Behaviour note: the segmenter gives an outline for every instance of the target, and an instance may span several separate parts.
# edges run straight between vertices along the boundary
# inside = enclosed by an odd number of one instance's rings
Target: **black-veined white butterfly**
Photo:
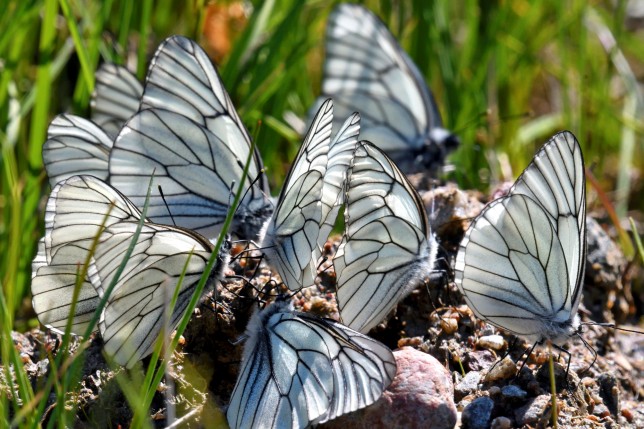
[[[470,225],[460,245],[456,261],[455,280],[468,305],[479,318],[536,343],[549,340],[558,346],[575,333],[580,324],[577,312],[582,290],[586,249],[586,210],[584,164],[580,145],[572,133],[566,131],[555,135],[536,153],[532,162],[517,180],[507,195],[490,203]]]
[[[333,261],[337,279],[337,300],[342,322],[355,330],[365,333],[382,321],[401,299],[422,281],[433,269],[437,248],[437,242],[430,229],[423,203],[419,195],[394,163],[379,149],[368,142],[359,142],[347,174],[345,204],[345,233]]]
[[[95,75],[96,79],[94,91],[92,95],[91,105],[92,109],[91,118],[112,140],[117,136],[125,122],[139,110],[140,103],[143,92],[143,86],[136,77],[126,68],[115,64],[105,63],[100,66]]]
[[[109,162],[109,182],[126,195],[138,206],[142,206],[150,179],[154,175],[154,187],[148,211],[149,218],[158,223],[173,224],[192,229],[211,239],[218,235],[236,188],[239,184],[245,162],[251,149],[249,136],[236,112],[220,78],[206,54],[194,41],[174,35],[160,45],[151,63],[141,103],[142,109],[126,124],[114,143]],[[269,192],[266,177],[261,174],[262,164],[259,154],[255,151],[243,192],[244,198],[235,217],[231,232],[241,238],[254,239],[273,210],[268,198]],[[164,200],[156,185],[160,186],[165,196]]]
[[[83,334],[106,289],[111,283],[135,234],[141,215],[137,208],[118,191],[93,176],[74,176],[61,182],[53,189],[47,204],[45,237],[39,243],[38,253],[32,264],[32,284],[33,306],[42,324],[60,331],[64,330],[68,319],[72,318],[72,333]],[[169,329],[175,328],[184,311],[213,251],[212,244],[202,236],[184,229],[154,224],[146,220],[134,247],[100,317],[99,326],[106,352],[119,364],[129,366],[151,353],[162,328],[165,314],[180,277],[184,275],[176,305],[169,316]],[[228,255],[225,248],[221,253],[208,281],[211,288],[219,281],[227,262]],[[76,308],[72,314],[72,299],[77,277],[87,260],[89,262],[87,274],[82,280]],[[95,236],[100,236],[94,253],[88,258]]]
[[[329,97],[333,98],[336,118],[344,118],[353,112],[359,112],[361,116],[361,139],[371,141],[386,152],[404,172],[428,171],[435,172],[442,167],[447,153],[458,145],[458,138],[444,128],[434,99],[417,67],[399,45],[383,23],[371,12],[360,5],[350,4],[340,4],[330,14],[327,25],[326,42],[326,58],[324,66],[321,96],[316,104]]]
[[[263,427],[268,428],[303,428],[333,419],[343,414],[368,406],[377,400],[396,375],[396,365],[394,356],[386,346],[335,321],[293,311],[292,305],[287,301],[279,299],[261,311],[256,312],[249,322],[246,332],[248,338],[245,344],[240,372],[226,413],[228,422],[231,428]]]
[[[292,290],[313,285],[317,273],[316,264],[321,254],[320,247],[325,241],[335,221],[339,207],[338,199],[346,165],[346,153],[352,150],[356,143],[359,132],[359,117],[356,113],[347,119],[331,143],[331,130],[333,118],[333,105],[331,100],[327,100],[321,107],[316,116],[285,181],[272,217],[267,221],[260,235],[263,252],[268,262],[277,270],[285,284]],[[328,156],[332,148],[332,159]]]

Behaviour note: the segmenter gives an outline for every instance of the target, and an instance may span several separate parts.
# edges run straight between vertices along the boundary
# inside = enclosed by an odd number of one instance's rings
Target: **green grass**
[[[367,1],[367,5],[381,16],[426,77],[442,111],[445,124],[461,136],[462,146],[451,158],[456,168],[451,178],[463,188],[486,190],[501,180],[511,180],[526,166],[536,149],[553,133],[565,128],[575,132],[581,143],[586,161],[621,222],[636,211],[636,219],[644,209],[641,182],[632,179],[643,171],[644,99],[635,79],[644,64],[644,37],[623,27],[626,1],[577,1],[431,2],[416,0],[408,2]],[[30,303],[31,262],[42,230],[43,203],[49,191],[40,154],[49,123],[55,114],[67,111],[87,116],[95,69],[102,60],[134,66],[139,77],[144,77],[148,59],[161,39],[172,34],[184,34],[205,43],[199,24],[206,21],[205,1],[160,0],[156,1],[4,0],[0,2],[0,196],[0,306],[2,326],[0,345],[3,372],[11,362],[17,369],[22,365],[10,337],[10,330],[24,331],[37,325]],[[243,29],[237,31],[219,69],[238,110],[251,131],[262,120],[257,139],[274,190],[278,189],[299,142],[282,120],[286,110],[303,116],[319,92],[325,20],[333,5],[323,1],[269,0],[253,2],[254,8]],[[19,396],[24,404],[35,403],[43,392],[32,388],[22,371],[16,371],[18,391],[0,393],[0,424],[16,414],[16,403],[8,398]],[[25,412],[20,427],[36,427],[44,410],[39,406],[36,412]],[[53,388],[60,392],[77,388],[73,378],[66,378]],[[592,190],[589,195],[590,208],[601,206]]]

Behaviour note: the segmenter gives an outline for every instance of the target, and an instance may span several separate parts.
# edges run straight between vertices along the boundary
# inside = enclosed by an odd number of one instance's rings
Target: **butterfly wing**
[[[240,160],[246,161],[251,145],[251,140],[229,97],[218,74],[207,55],[196,42],[181,36],[172,36],[165,40],[158,48],[151,62],[141,103],[142,108],[162,108],[185,116],[200,124],[225,141]],[[263,167],[260,155],[256,150],[253,160],[255,171],[261,171]],[[269,192],[267,178],[263,176],[258,179],[262,191],[268,196]],[[259,198],[259,194],[252,197]]]
[[[191,119],[173,112],[161,109],[147,109],[139,112],[126,124],[116,141],[110,156],[110,183],[120,190],[138,206],[143,206],[151,178],[154,184],[148,207],[148,216],[156,223],[171,225],[175,223],[182,227],[191,229],[211,239],[216,238],[220,231],[241,178],[245,163],[227,142],[226,138],[215,134]],[[254,179],[261,173],[252,164],[242,192],[245,196],[235,216],[231,231],[239,237],[253,239],[270,213],[270,204]]]
[[[392,161],[380,150],[367,142],[361,142],[355,152],[350,170],[347,174],[345,210],[345,234],[333,261],[337,278],[337,299],[342,321],[351,328],[365,333],[382,321],[401,299],[415,287],[433,268],[437,247],[436,241],[430,231],[423,203],[416,191]]]
[[[313,285],[317,273],[315,264],[320,254],[318,240],[323,219],[321,198],[327,164],[333,114],[333,106],[331,100],[327,100],[320,109],[305,139],[286,179],[273,214],[266,224],[262,234],[261,246],[268,262],[277,270],[285,284],[292,290]]]
[[[585,186],[583,160],[578,142],[570,132],[556,134],[536,155],[533,161],[515,183],[508,196],[493,202],[472,222],[460,246],[456,262],[455,281],[470,306],[480,318],[534,341],[549,339],[558,344],[568,338],[579,323],[576,313],[580,298],[585,258]]]
[[[457,144],[457,138],[442,128],[441,118],[434,99],[417,68],[402,49],[382,22],[371,12],[361,6],[352,4],[340,4],[331,13],[328,19],[326,41],[326,59],[324,65],[321,99],[332,97],[334,101],[336,118],[344,118],[353,112],[360,112],[362,120],[361,138],[375,143],[399,164],[411,169],[419,156],[424,164],[420,167],[433,169],[442,164],[447,151]]]
[[[63,331],[69,317],[73,317],[72,332],[79,334],[84,332],[98,305],[99,294],[94,286],[98,283],[94,258],[88,258],[93,240],[100,234],[101,226],[108,227],[116,223],[128,220],[137,220],[140,216],[138,210],[113,189],[109,188],[97,179],[90,176],[74,176],[60,182],[52,191],[46,207],[45,236],[40,240],[37,254],[32,264],[32,284],[33,306],[42,324],[59,331]],[[87,277],[81,281],[78,300],[73,314],[71,313],[72,299],[77,276],[87,260],[89,261]]]
[[[81,174],[92,175],[105,180],[108,173],[108,160],[113,141],[102,129],[93,122],[77,116],[63,114],[55,117],[48,128],[48,137],[43,146],[43,160],[52,188],[59,182],[72,176]]]
[[[586,256],[586,217],[585,172],[582,152],[576,137],[567,130],[553,136],[537,153],[531,163],[517,180],[509,192],[510,195],[519,194],[527,195],[538,202],[547,212],[563,249],[569,273],[569,292],[574,304],[573,310],[575,314],[581,295]]]
[[[360,117],[358,113],[355,113],[347,118],[344,123],[331,142],[328,157],[327,167],[324,179],[322,194],[322,217],[323,223],[320,229],[318,244],[319,247],[323,247],[336,221],[340,206],[344,203],[344,195],[343,190],[346,177],[346,173],[350,165],[354,150],[357,144],[360,130]]]
[[[102,313],[99,326],[104,342],[104,349],[118,364],[130,367],[139,360],[152,353],[157,339],[162,334],[166,320],[169,331],[165,334],[167,338],[180,321],[183,314],[205,269],[211,253],[211,247],[201,239],[185,231],[152,224],[145,225],[137,238],[134,248]],[[103,231],[95,256],[98,275],[105,286],[111,283],[123,261],[122,257],[130,245],[138,225],[134,222],[123,222],[112,226]],[[215,267],[210,287],[215,279],[220,280],[225,258],[221,258]],[[177,287],[179,287],[176,305],[170,309],[170,303]]]
[[[143,91],[143,87],[136,77],[126,68],[115,64],[103,63],[96,72],[96,80],[95,89],[91,99],[92,114],[91,118],[112,140],[116,137],[125,122],[138,111]]]
[[[329,319],[322,319],[293,311],[285,301],[278,301],[252,317],[247,330],[248,339],[245,346],[241,369],[227,411],[227,418],[231,428],[244,428],[257,426],[302,428],[330,420],[338,416],[367,406],[376,401],[395,376],[396,368],[395,360],[390,350],[378,342]]]

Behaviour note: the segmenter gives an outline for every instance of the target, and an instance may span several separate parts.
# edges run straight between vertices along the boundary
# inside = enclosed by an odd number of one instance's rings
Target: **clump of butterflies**
[[[322,93],[308,131],[275,204],[271,203],[261,160],[222,83],[209,58],[194,41],[178,36],[169,37],[156,51],[143,87],[125,68],[105,64],[98,70],[91,121],[66,114],[54,118],[42,153],[52,189],[46,208],[46,230],[33,263],[33,305],[43,325],[62,331],[71,317],[72,333],[85,331],[108,285],[118,277],[97,324],[107,353],[116,363],[129,367],[152,352],[162,326],[169,297],[182,279],[177,301],[170,317],[170,327],[176,327],[214,250],[234,193],[242,193],[229,233],[240,239],[257,240],[265,258],[292,292],[314,284],[319,258],[342,205],[346,229],[333,261],[337,279],[337,299],[342,323],[294,311],[289,299],[282,297],[254,314],[249,322],[240,372],[226,414],[231,427],[307,427],[375,403],[396,375],[396,362],[390,349],[365,335],[433,270],[438,242],[430,229],[423,202],[400,169],[436,172],[458,139],[443,128],[434,100],[416,67],[377,17],[361,6],[342,4],[329,17]],[[579,331],[578,313],[585,259],[585,185],[583,157],[574,135],[562,131],[548,141],[505,196],[489,204],[468,228],[456,258],[456,284],[477,317],[535,342],[550,341],[560,345]],[[210,289],[218,287],[229,259],[229,246],[223,246],[209,280]],[[72,307],[78,265],[89,260],[76,305]],[[120,267],[141,220],[143,206],[148,210],[130,258]],[[251,155],[247,181],[241,183],[245,160]]]

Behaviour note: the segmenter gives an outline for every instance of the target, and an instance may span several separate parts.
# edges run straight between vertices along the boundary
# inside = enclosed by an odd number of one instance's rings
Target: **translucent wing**
[[[536,155],[534,159],[511,189],[509,195],[488,205],[470,226],[460,246],[456,264],[456,283],[477,316],[496,325],[534,341],[549,339],[557,343],[565,341],[578,326],[577,308],[580,300],[585,256],[585,185],[583,161],[579,144],[571,133],[566,132],[555,135]]]
[[[79,334],[84,332],[98,304],[99,296],[89,277],[96,273],[93,257],[88,268],[88,276],[81,283],[78,301],[74,313],[71,314],[72,298],[77,275],[85,264],[93,241],[100,231],[102,225],[107,227],[119,222],[138,219],[140,215],[137,209],[126,200],[116,191],[109,188],[97,179],[89,176],[75,176],[64,180],[54,187],[47,204],[46,213],[45,236],[40,240],[37,254],[32,264],[32,284],[33,306],[42,324],[60,331],[64,330],[69,316],[73,317],[72,332]]]
[[[74,332],[81,334],[97,308],[99,299],[113,280],[133,239],[141,214],[121,193],[92,176],[75,176],[60,183],[53,191],[48,204],[46,233],[33,264],[34,274],[32,285],[35,309],[43,323],[62,330],[69,316],[77,267],[87,259],[93,239],[98,236],[98,242],[91,258],[88,274],[81,286],[80,298],[74,315]],[[150,353],[167,316],[169,330],[174,329],[188,302],[212,252],[212,246],[205,238],[186,230],[153,224],[146,221],[102,314],[99,325],[105,344],[105,349],[119,364],[129,366]],[[213,271],[210,284],[218,280],[225,266],[227,255],[224,251]],[[168,305],[184,269],[185,275],[180,287],[177,304],[171,312]]]
[[[108,160],[113,141],[101,128],[89,120],[76,116],[63,114],[55,117],[48,128],[48,137],[43,146],[43,160],[52,188],[59,182],[72,176],[81,174],[92,175],[105,180],[108,174]]]
[[[442,165],[447,152],[458,144],[458,139],[442,127],[440,115],[433,98],[417,68],[398,44],[382,22],[372,13],[362,6],[351,4],[340,4],[333,10],[328,19],[326,41],[326,57],[324,68],[321,99],[334,98],[336,118],[344,118],[353,112],[359,112],[362,118],[361,138],[372,142],[386,152],[399,165],[406,170],[436,170]]]
[[[337,299],[342,321],[353,329],[365,333],[382,321],[401,299],[415,287],[433,268],[437,247],[434,236],[430,234],[429,226],[422,201],[415,190],[396,166],[384,153],[368,142],[361,142],[355,152],[351,167],[347,174],[345,210],[345,234],[333,261],[337,278]]]
[[[395,376],[396,368],[395,360],[390,350],[380,343],[329,319],[322,319],[302,313],[295,313],[286,301],[278,301],[262,311],[255,314],[249,323],[247,330],[248,339],[245,348],[239,376],[226,414],[230,428],[270,427],[289,428],[302,428],[327,421],[349,412],[365,407],[376,401]]]
[[[344,195],[343,190],[346,177],[346,173],[350,165],[354,150],[357,144],[360,130],[360,117],[358,113],[353,113],[345,122],[332,140],[329,151],[327,167],[324,179],[322,194],[322,216],[323,224],[320,229],[318,244],[321,248],[325,243],[335,223],[340,206],[344,203]]]
[[[241,180],[245,159],[240,158],[234,146],[230,146],[225,134],[215,134],[191,119],[173,112],[161,109],[147,109],[139,112],[126,124],[115,142],[110,157],[110,183],[120,190],[138,206],[143,206],[150,180],[154,176],[153,187],[148,209],[148,216],[156,223],[180,226],[194,230],[210,239],[216,238],[220,231],[229,208]],[[235,216],[231,231],[240,238],[251,239],[256,237],[265,219],[270,215],[272,208],[256,179],[260,173],[253,163],[243,187],[244,198]]]
[[[320,256],[318,240],[323,219],[323,212],[321,200],[327,163],[333,115],[333,106],[331,100],[327,100],[320,109],[302,145],[285,181],[272,217],[267,221],[261,234],[261,246],[268,262],[277,270],[285,284],[292,290],[313,285],[317,272],[315,264]]]
[[[245,161],[250,150],[250,138],[234,107],[222,82],[206,53],[192,40],[179,36],[171,36],[159,46],[151,63],[146,80],[145,88],[141,104],[142,108],[162,108],[185,116],[200,124],[224,141],[238,158]],[[262,190],[269,195],[267,177],[262,176],[258,179]],[[261,158],[257,151],[254,158],[255,170],[259,172],[263,168]]]
[[[143,91],[143,86],[133,74],[124,67],[115,64],[103,63],[96,72],[95,89],[91,99],[92,114],[91,119],[113,139],[117,136],[122,126],[132,115],[138,111]]]

